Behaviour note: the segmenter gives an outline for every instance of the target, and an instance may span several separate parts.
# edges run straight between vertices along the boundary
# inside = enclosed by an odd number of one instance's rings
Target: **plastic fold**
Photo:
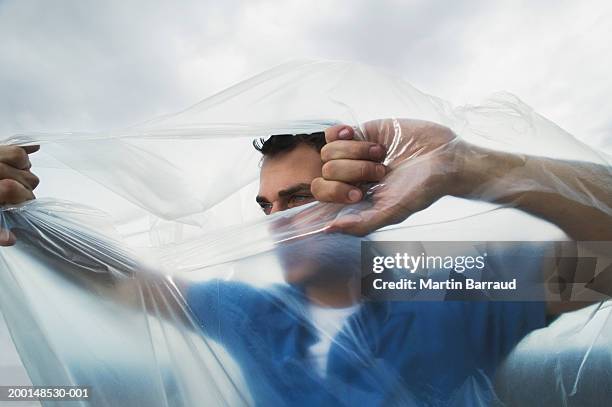
[[[540,193],[543,200],[553,196],[612,217],[611,199],[600,198],[612,179],[611,156],[578,140],[509,93],[496,93],[480,105],[456,106],[422,92],[398,78],[372,67],[344,62],[308,61],[284,64],[231,87],[183,111],[118,131],[56,134],[37,133],[14,135],[0,144],[42,146],[32,157],[33,170],[42,180],[35,200],[1,208],[0,233],[13,233],[16,245],[0,248],[0,310],[33,385],[84,385],[92,387],[92,401],[72,401],[70,405],[119,406],[268,405],[511,405],[602,405],[610,401],[612,362],[612,309],[608,300],[561,316],[547,327],[544,301],[367,301],[360,292],[362,242],[409,241],[519,241],[536,257],[546,257],[542,242],[570,240],[560,228],[514,208],[525,190]],[[356,139],[385,146],[386,176],[380,181],[360,185],[365,198],[355,205],[315,202],[265,216],[255,201],[263,158],[253,147],[253,140],[322,132],[338,123],[353,126]],[[465,195],[461,177],[475,165],[500,156],[508,157],[509,167]],[[414,191],[434,191],[444,180],[457,180],[454,195],[430,202]],[[312,291],[321,290],[351,300],[339,308],[313,302]],[[519,272],[536,276],[540,266],[533,261]],[[43,405],[63,405],[61,401],[44,401]],[[407,219],[391,211],[399,206]],[[510,259],[498,267],[512,267]]]

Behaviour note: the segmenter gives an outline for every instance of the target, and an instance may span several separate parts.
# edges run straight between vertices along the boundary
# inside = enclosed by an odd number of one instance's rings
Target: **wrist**
[[[504,188],[503,184],[512,183],[511,178],[515,169],[524,166],[525,162],[522,156],[515,154],[492,150],[468,144],[464,148],[459,167],[458,182],[459,187],[456,196],[469,199],[473,199],[489,201],[495,201],[503,196],[495,196],[503,193]],[[491,189],[495,189],[499,192],[493,196],[490,193]]]

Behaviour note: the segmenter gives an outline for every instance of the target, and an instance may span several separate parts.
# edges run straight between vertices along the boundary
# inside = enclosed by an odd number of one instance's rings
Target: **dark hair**
[[[300,144],[306,144],[311,146],[319,152],[326,143],[324,132],[317,132],[310,134],[297,134],[293,135],[289,134],[277,135],[273,135],[266,140],[264,138],[260,138],[253,141],[254,148],[265,156],[271,157],[283,152],[288,152],[292,150]]]

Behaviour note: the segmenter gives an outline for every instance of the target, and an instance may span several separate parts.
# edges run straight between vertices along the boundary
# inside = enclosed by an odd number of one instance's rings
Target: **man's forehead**
[[[321,168],[322,164],[319,153],[314,149],[308,146],[297,146],[294,150],[281,154],[270,157],[265,157],[261,167],[260,176],[260,195],[271,194],[277,195],[279,191],[291,189],[300,184],[309,185],[314,178],[321,176]],[[272,199],[272,197],[266,197]]]
[[[322,164],[319,151],[307,145],[302,144],[287,152],[283,152],[273,156],[267,156],[263,158],[261,165],[261,174],[272,173],[284,173],[288,174],[304,172],[320,172]]]

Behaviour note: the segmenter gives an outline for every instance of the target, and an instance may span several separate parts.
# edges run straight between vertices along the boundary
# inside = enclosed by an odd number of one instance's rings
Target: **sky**
[[[0,0],[0,140],[21,131],[89,131],[117,128],[182,109],[237,82],[283,62],[302,58],[351,60],[375,65],[393,72],[421,90],[458,104],[477,104],[489,94],[501,90],[514,93],[545,116],[589,144],[612,151],[612,42],[612,1],[430,1],[356,0],[334,1],[216,1],[186,0],[180,1]],[[0,356],[0,383],[16,376],[17,357],[13,350]],[[10,339],[5,329],[0,329],[0,349],[11,349]]]
[[[66,1],[0,0],[0,139],[19,131],[89,131],[117,128],[182,109],[241,80],[286,61],[301,58],[353,60],[375,65],[397,74],[421,90],[458,104],[477,104],[490,93],[502,90],[514,93],[538,111],[578,137],[596,146],[612,147],[612,111],[610,107],[612,59],[612,2],[606,1],[360,1],[189,1]]]

